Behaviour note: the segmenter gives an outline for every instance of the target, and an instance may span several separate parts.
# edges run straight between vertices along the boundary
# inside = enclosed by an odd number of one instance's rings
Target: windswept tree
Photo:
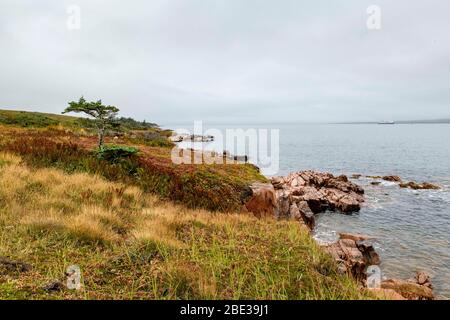
[[[82,96],[79,101],[75,101],[69,102],[69,106],[63,111],[63,114],[71,112],[80,113],[84,113],[93,118],[96,124],[98,131],[98,146],[100,150],[103,146],[104,137],[106,129],[112,126],[119,110],[116,106],[106,106],[102,104],[101,100],[96,101],[88,102]]]

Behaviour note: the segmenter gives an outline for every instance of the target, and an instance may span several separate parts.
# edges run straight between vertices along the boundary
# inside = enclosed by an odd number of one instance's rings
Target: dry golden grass
[[[14,218],[23,224],[36,227],[63,230],[84,234],[93,240],[106,241],[118,240],[117,233],[111,229],[123,227],[124,222],[120,215],[123,209],[133,205],[140,201],[141,193],[137,188],[108,183],[97,177],[93,177],[86,174],[64,175],[59,171],[52,169],[32,170],[20,165],[16,156],[1,156],[5,162],[11,163],[2,169],[0,183],[2,200],[8,205],[10,212],[14,212]]]
[[[0,272],[0,298],[56,299],[357,299],[370,298],[370,294],[360,290],[352,279],[338,274],[333,261],[313,241],[306,230],[301,229],[297,223],[288,221],[260,220],[248,215],[214,213],[202,210],[191,210],[143,193],[138,188],[117,183],[108,182],[99,177],[85,174],[68,175],[54,169],[30,169],[23,165],[18,157],[0,152],[0,256],[32,264],[32,270],[27,272]],[[50,294],[42,289],[45,284],[55,279],[65,282],[64,272],[68,265],[79,264],[83,275],[83,288],[77,291],[67,289]]]

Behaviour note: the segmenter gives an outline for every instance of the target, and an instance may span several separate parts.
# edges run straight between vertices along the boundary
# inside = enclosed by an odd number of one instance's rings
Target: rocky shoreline
[[[427,182],[417,183],[419,182],[410,181],[408,182],[404,181],[401,177],[392,175],[390,176],[367,176],[367,178],[375,179],[374,180],[371,185],[378,185],[382,182],[380,180],[397,183],[400,188],[407,188],[415,190],[437,190],[441,189],[441,187],[435,184]],[[361,176],[362,175],[356,174],[351,177],[358,180]]]
[[[252,213],[259,218],[266,217],[274,217],[278,219],[290,219],[295,220],[311,231],[315,228],[315,214],[327,211],[332,211],[344,214],[351,214],[360,210],[364,202],[364,189],[351,181],[346,175],[336,176],[329,173],[310,171],[299,171],[284,177],[273,177],[268,184],[257,183],[250,186],[243,210]],[[361,286],[370,289],[378,298],[385,299],[430,300],[435,298],[429,276],[422,272],[417,273],[415,277],[407,280],[393,279],[381,279],[381,273],[377,280],[371,272],[376,271],[381,260],[374,248],[370,237],[364,235],[341,233],[338,242],[324,245],[324,249],[336,260],[340,272],[349,274],[359,282]],[[401,178],[396,176],[370,177],[371,178],[398,183],[401,188],[422,189],[439,189],[436,185],[428,183],[403,182]],[[359,179],[360,175],[353,175],[351,179]]]
[[[214,136],[208,135],[203,135],[185,134],[175,134],[168,138],[170,141],[175,143],[187,141],[192,142],[210,142],[214,141]]]

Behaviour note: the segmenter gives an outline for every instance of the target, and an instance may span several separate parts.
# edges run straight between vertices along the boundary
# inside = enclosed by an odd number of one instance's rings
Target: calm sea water
[[[216,128],[222,131],[226,128],[271,128],[280,130],[280,154],[279,175],[285,175],[290,172],[309,169],[349,175],[356,173],[366,175],[399,175],[405,180],[434,182],[444,187],[440,191],[417,191],[402,189],[393,183],[385,182],[378,186],[370,185],[372,180],[364,177],[355,181],[366,189],[366,203],[359,213],[348,215],[333,213],[318,214],[315,236],[319,241],[336,241],[338,232],[360,233],[376,237],[375,245],[382,258],[382,272],[385,277],[410,278],[417,270],[424,270],[432,276],[436,293],[443,297],[450,297],[450,124],[378,125],[301,125],[285,124],[251,126],[233,125],[204,125],[204,128]],[[205,149],[223,150],[222,142],[203,144]],[[187,147],[201,148],[202,144],[183,144]],[[173,125],[168,127],[193,129],[188,126]],[[241,145],[236,153],[246,153]],[[256,159],[250,160],[257,163]]]

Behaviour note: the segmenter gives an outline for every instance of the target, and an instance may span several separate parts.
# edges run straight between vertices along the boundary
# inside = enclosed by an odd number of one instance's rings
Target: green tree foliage
[[[103,146],[103,142],[106,129],[114,125],[114,121],[119,111],[117,107],[108,105],[108,106],[103,105],[101,100],[96,101],[88,102],[82,97],[77,101],[73,101],[69,102],[69,106],[64,110],[63,114],[71,112],[79,113],[83,113],[94,118],[98,131],[98,146],[100,150]]]
[[[133,147],[121,146],[116,146],[112,145],[114,146],[106,146],[99,150],[97,153],[98,158],[101,159],[106,160],[113,163],[117,163],[118,162],[122,159],[128,158],[134,155],[138,152],[138,149]]]

